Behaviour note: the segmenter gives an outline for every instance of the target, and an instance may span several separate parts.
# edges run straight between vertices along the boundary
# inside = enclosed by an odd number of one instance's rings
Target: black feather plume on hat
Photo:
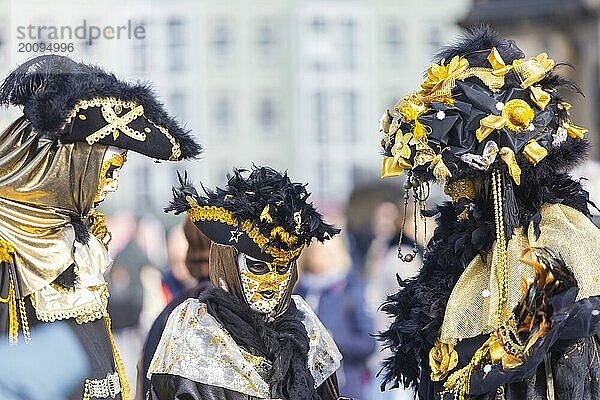
[[[179,186],[173,189],[173,198],[165,212],[173,211],[178,214],[191,209],[190,199],[199,206],[208,206],[221,207],[231,212],[240,225],[243,221],[250,221],[266,237],[270,237],[272,230],[276,227],[281,227],[290,234],[297,236],[298,244],[309,245],[313,238],[322,242],[341,232],[338,228],[324,222],[322,216],[308,199],[311,194],[307,192],[305,184],[292,182],[285,171],[283,174],[269,167],[254,167],[250,170],[242,169],[234,169],[232,174],[228,175],[228,181],[226,187],[213,190],[203,189],[204,194],[200,195],[188,179],[187,174],[179,175]],[[290,249],[289,243],[285,243],[276,237],[270,244],[283,249]],[[267,209],[270,219],[263,217]]]

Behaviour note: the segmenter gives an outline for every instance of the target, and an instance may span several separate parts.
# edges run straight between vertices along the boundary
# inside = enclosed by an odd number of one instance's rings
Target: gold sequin
[[[288,250],[284,250],[267,244],[271,241],[260,233],[259,228],[253,225],[250,220],[244,220],[241,225],[241,230],[260,248],[267,254],[274,258],[273,264],[278,265],[286,265],[299,256],[304,248],[304,244]],[[237,228],[239,225],[232,212],[222,207],[210,206],[193,206],[188,211],[188,216],[192,222],[205,221],[217,221],[230,226]],[[288,233],[286,240],[290,243],[296,243],[298,238]],[[279,235],[284,228],[274,227],[275,235]],[[296,238],[295,242],[293,238]]]

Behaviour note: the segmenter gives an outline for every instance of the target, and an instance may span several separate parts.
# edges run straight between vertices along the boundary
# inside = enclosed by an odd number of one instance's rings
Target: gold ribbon
[[[585,135],[588,131],[588,129],[574,125],[569,122],[563,122],[563,126],[566,130],[568,134],[571,138],[578,139],[583,139]]]
[[[382,167],[381,178],[391,177],[400,175],[407,169],[411,169],[412,165],[408,159],[411,157],[411,150],[409,146],[409,143],[413,137],[411,133],[402,134],[400,130],[396,133],[395,142],[391,150],[392,157],[384,157]]]
[[[511,99],[503,106],[501,115],[497,115],[491,114],[485,117],[480,120],[480,126],[476,131],[476,136],[479,141],[480,142],[487,138],[491,132],[505,127],[514,132],[517,133],[529,127],[535,115],[533,110],[526,101],[519,99]]]
[[[509,173],[517,185],[520,185],[521,170],[516,160],[515,154],[513,150],[507,147],[501,148],[499,153],[502,160],[507,165]]]
[[[146,133],[137,131],[127,125],[144,114],[144,109],[140,104],[132,108],[132,109],[122,116],[118,116],[113,109],[110,103],[106,103],[101,106],[102,115],[107,123],[106,125],[85,138],[90,145],[95,143],[109,134],[113,134],[113,138],[116,142],[120,132],[133,139],[139,141],[146,141]]]
[[[487,138],[494,130],[500,129],[504,127],[507,121],[507,118],[501,115],[496,115],[490,114],[480,120],[480,127],[476,131],[476,136],[479,142],[481,142]]]
[[[526,145],[522,153],[527,160],[534,166],[540,161],[548,155],[548,151],[538,143],[536,141],[532,141]]]
[[[530,96],[531,100],[535,103],[540,110],[544,110],[551,98],[550,94],[545,91],[539,86],[530,86],[529,89],[531,92]]]
[[[106,221],[106,215],[100,212],[94,210],[90,212],[89,217],[92,221],[91,232],[104,246],[107,250],[109,244],[112,239],[112,235],[108,228]]]
[[[550,59],[546,53],[540,53],[540,54],[525,61],[519,60],[515,60],[513,63],[513,67],[514,71],[521,81],[521,87],[525,89],[538,82],[544,78],[545,76],[555,65],[554,60]]]
[[[260,215],[260,221],[268,221],[266,222],[272,223],[273,221],[273,219],[269,213],[269,204],[267,204],[262,211]]]
[[[513,67],[512,65],[507,66],[498,51],[494,46],[487,58],[491,65],[493,69],[492,74],[498,76],[503,76],[507,74]]]
[[[441,381],[447,376],[448,372],[453,370],[458,365],[458,354],[455,349],[453,344],[449,344],[436,340],[434,346],[429,353],[429,364],[432,372],[430,376],[432,381]]]
[[[390,157],[384,157],[382,164],[381,178],[385,178],[397,176],[402,175],[404,171],[412,168],[412,165],[409,161],[402,158]]]
[[[421,85],[424,94],[430,94],[435,92],[438,90],[448,82],[451,81],[453,87],[453,81],[462,74],[469,68],[469,64],[467,60],[458,56],[456,56],[451,59],[449,63],[445,65],[445,60],[442,60],[439,65],[435,63],[433,63],[427,72],[427,77],[425,82]]]
[[[0,239],[0,262],[13,263],[13,256],[15,252],[15,249],[13,245],[6,241]]]
[[[117,347],[112,333],[110,316],[107,313],[104,318],[105,323],[106,331],[108,335],[116,367],[116,371],[118,375],[121,387],[121,394],[123,400],[130,400],[131,396],[131,389],[127,377],[125,367]]]

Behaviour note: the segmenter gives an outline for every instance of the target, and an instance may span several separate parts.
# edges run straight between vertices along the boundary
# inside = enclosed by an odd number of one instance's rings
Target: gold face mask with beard
[[[251,309],[263,314],[271,314],[275,309],[283,297],[287,289],[291,276],[291,264],[283,265],[277,265],[253,258],[243,253],[239,253],[238,258],[238,264],[241,282],[244,295]]]

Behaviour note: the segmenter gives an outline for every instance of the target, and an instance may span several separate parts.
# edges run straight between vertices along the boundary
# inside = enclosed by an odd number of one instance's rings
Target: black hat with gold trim
[[[5,79],[0,88],[0,104],[22,106],[24,115],[38,134],[51,138],[57,138],[63,142],[86,142],[91,145],[97,143],[137,152],[156,159],[173,161],[197,157],[203,149],[194,140],[188,131],[184,130],[165,110],[148,87],[140,84],[132,84],[117,79],[113,74],[107,73],[98,67],[76,62],[64,56],[44,55],[32,59],[19,66]]]
[[[286,173],[282,174],[269,167],[254,167],[250,170],[234,169],[232,174],[228,176],[228,183],[224,189],[218,188],[214,191],[204,189],[204,195],[199,195],[187,179],[187,175],[179,178],[180,186],[173,189],[174,198],[166,211],[173,211],[177,214],[187,211],[189,217],[203,233],[216,243],[234,246],[237,250],[255,258],[280,265],[284,265],[296,259],[314,237],[321,242],[340,232],[338,228],[324,222],[321,215],[308,200],[310,195],[306,189],[306,185],[290,181]]]

